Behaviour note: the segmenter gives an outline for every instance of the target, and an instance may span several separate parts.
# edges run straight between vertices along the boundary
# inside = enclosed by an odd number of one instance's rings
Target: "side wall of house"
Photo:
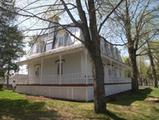
[[[129,77],[128,79],[128,77],[124,75],[124,69],[126,68],[121,65],[117,63],[113,63],[113,62],[107,59],[103,58],[104,69],[105,77],[104,82],[105,88],[105,92],[106,96],[108,96],[119,93],[126,91],[131,90],[131,81]],[[89,86],[87,90],[88,94],[87,92],[88,98],[86,99],[90,100],[93,100],[94,97],[93,86]],[[92,76],[91,72],[92,68],[92,64],[88,65],[88,76]],[[89,78],[88,82],[92,84],[93,82],[93,78],[91,77],[87,77]],[[89,61],[91,60],[88,54],[88,63],[92,63]]]

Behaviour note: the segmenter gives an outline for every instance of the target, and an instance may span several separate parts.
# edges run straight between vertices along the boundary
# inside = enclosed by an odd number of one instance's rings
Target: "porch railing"
[[[22,75],[18,74],[12,77],[11,77],[10,81],[10,85],[14,79],[16,82],[16,84],[86,84],[84,83],[92,84],[93,82],[93,77],[91,76],[87,76],[83,73],[70,73],[68,74],[63,74],[60,76],[57,74],[46,74],[42,76],[29,76],[28,78],[28,75]],[[108,78],[109,77],[105,78],[105,83],[118,83],[118,82],[122,83],[126,82],[130,82],[132,81],[128,78],[112,78],[114,77]]]
[[[28,75],[21,74],[17,74],[15,75],[10,77],[9,84],[12,84],[13,81],[17,82],[15,83],[18,84],[28,84],[29,81],[28,76]]]

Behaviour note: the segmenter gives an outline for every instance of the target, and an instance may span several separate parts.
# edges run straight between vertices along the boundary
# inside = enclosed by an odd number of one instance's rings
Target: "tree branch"
[[[120,1],[113,9],[106,17],[101,23],[98,30],[98,32],[99,34],[101,30],[103,25],[104,25],[107,20],[111,15],[118,7],[119,5],[120,7],[120,4],[125,0],[120,0]]]
[[[68,8],[66,2],[65,4],[64,0],[60,0],[62,3],[67,13],[73,22],[77,27],[80,27],[80,25],[75,19],[72,14]]]

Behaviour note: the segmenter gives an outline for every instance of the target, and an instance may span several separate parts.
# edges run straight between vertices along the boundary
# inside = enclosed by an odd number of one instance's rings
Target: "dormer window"
[[[59,46],[64,46],[64,42],[65,44],[64,40],[65,40],[63,36],[58,38],[58,44],[59,42],[58,46],[61,47]]]
[[[47,41],[45,49],[47,51],[52,49],[52,44],[53,44],[52,40],[48,40],[50,41]]]
[[[38,50],[37,45],[38,44],[34,44],[32,50],[33,55],[35,52],[36,54]]]

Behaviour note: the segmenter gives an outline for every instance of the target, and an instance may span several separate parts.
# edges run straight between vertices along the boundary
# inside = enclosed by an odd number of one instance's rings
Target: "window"
[[[53,42],[51,41],[47,41],[45,50],[47,51],[52,49],[52,46]]]
[[[57,35],[57,39],[55,43],[55,48],[69,45],[73,44],[75,42],[75,38],[67,33],[62,34],[64,35]]]
[[[110,44],[111,56],[114,57],[114,47],[111,45]]]
[[[111,56],[111,45],[110,44],[106,44],[109,46],[107,46],[107,50],[108,56]]]
[[[43,50],[45,42],[40,40],[34,44],[32,49],[32,53],[41,53]]]
[[[57,65],[57,73],[59,76],[60,72],[60,62],[58,62]],[[61,62],[61,74],[63,74],[63,62]]]
[[[112,76],[111,69],[110,67],[108,70],[108,75],[111,77]]]
[[[69,45],[74,44],[74,43],[76,40],[76,38],[68,33],[66,33],[65,38],[67,39],[66,42],[67,40],[67,45]],[[77,34],[77,28],[72,28],[72,27],[68,29],[71,33],[77,37],[79,37]],[[79,31],[78,33],[80,33]]]
[[[32,53],[37,53],[38,49],[37,50],[37,45],[35,43],[33,46]]]
[[[109,50],[108,45],[105,41],[104,46],[106,54],[107,56],[109,52]]]
[[[39,41],[37,44],[38,49],[37,52],[40,53],[43,51],[44,46],[45,42],[43,41]]]
[[[114,76],[116,79],[117,75],[117,72],[113,67]]]
[[[40,74],[40,65],[38,64],[36,65],[35,66],[35,75],[38,77]]]
[[[70,37],[68,33],[65,34],[64,46],[70,45],[70,41],[71,43],[70,38]]]
[[[63,65],[65,61],[66,60],[62,59],[61,62],[60,61],[60,60],[55,61],[57,65],[57,73],[59,76],[60,73],[63,74]],[[60,70],[60,62],[61,63],[61,72]]]
[[[119,72],[119,77],[122,77],[121,70]]]
[[[59,37],[58,39],[59,45],[57,46],[61,47],[59,46],[64,46],[64,37]]]

